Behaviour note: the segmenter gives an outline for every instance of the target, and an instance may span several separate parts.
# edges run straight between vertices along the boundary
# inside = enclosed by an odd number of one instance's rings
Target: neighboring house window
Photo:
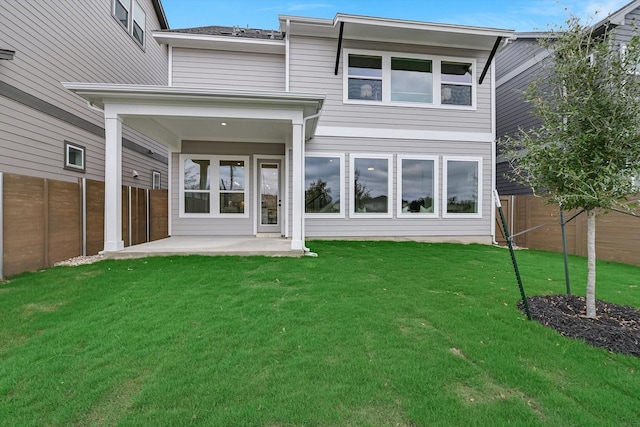
[[[398,217],[438,216],[436,188],[438,188],[437,183],[437,158],[433,157],[412,157],[398,156],[398,164],[397,168],[398,172]]]
[[[161,189],[161,173],[158,171],[154,171],[156,170],[152,171],[152,189]]]
[[[85,161],[85,147],[80,145],[65,141],[64,147],[65,159],[64,168],[66,169],[78,171],[85,172],[86,168]]]
[[[248,158],[243,156],[231,158],[222,158],[218,156],[200,155],[181,155],[180,170],[181,191],[180,208],[180,213],[186,216],[249,216],[246,208],[248,179],[245,167],[248,163]]]
[[[449,158],[445,157],[443,160],[444,195],[443,199],[446,204],[446,208],[444,208],[443,216],[456,216],[481,217],[482,159],[478,158]]]
[[[146,16],[144,11],[137,1],[133,0],[113,0],[113,14],[123,27],[136,41],[140,46],[144,46],[144,41],[146,20]]]
[[[320,217],[335,216],[344,217],[344,203],[342,199],[344,178],[344,155],[311,154],[307,154],[305,161],[305,213],[310,217],[316,216]]]
[[[349,103],[438,107],[451,108],[475,108],[475,95],[476,89],[473,77],[475,66],[475,60],[462,58],[430,56],[402,53],[395,54],[353,50],[345,50],[344,89],[344,102]]]
[[[350,215],[355,217],[359,216],[366,217],[383,217],[387,218],[391,217],[391,203],[392,175],[391,160],[392,156],[388,155],[352,155],[350,166],[351,175],[350,188],[351,199],[350,208]]]

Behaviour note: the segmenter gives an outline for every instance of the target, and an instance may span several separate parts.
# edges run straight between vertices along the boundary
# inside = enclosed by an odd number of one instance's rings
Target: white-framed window
[[[474,79],[476,62],[474,58],[447,57],[443,56],[344,49],[345,58],[343,72],[343,102],[348,103],[376,105],[392,105],[464,109],[476,109],[476,84]]]
[[[313,153],[307,153],[305,159],[305,216],[311,218],[316,217],[320,218],[333,217],[339,217],[344,218],[345,214],[344,186],[345,166],[344,164],[345,158],[344,154]]]
[[[397,191],[398,195],[397,204],[397,216],[400,218],[411,218],[434,217],[438,217],[438,157],[430,156],[418,156],[398,155],[397,164]]]
[[[248,170],[249,160],[248,156],[223,156],[180,154],[180,216],[187,217],[249,217],[248,196],[248,188],[249,178]]]
[[[139,3],[135,0],[113,0],[113,7],[112,11],[113,15],[123,27],[142,48],[145,44],[146,24],[146,15]]]
[[[161,172],[154,170],[152,172],[152,189],[161,189]]]
[[[350,216],[354,217],[383,218],[392,218],[392,179],[393,175],[392,162],[392,155],[365,154],[350,154]]]
[[[443,217],[455,217],[478,218],[482,218],[482,158],[472,157],[443,157]]]
[[[86,169],[85,155],[86,155],[85,147],[81,145],[65,141],[64,144],[64,169],[72,170],[81,172],[85,173]]]

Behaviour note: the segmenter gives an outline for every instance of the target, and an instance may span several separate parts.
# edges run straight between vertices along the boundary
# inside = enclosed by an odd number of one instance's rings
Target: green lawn
[[[17,276],[0,285],[0,426],[96,425],[149,426],[219,425],[224,426],[495,426],[508,424],[526,426],[637,426],[640,422],[640,359],[611,353],[562,336],[534,322],[530,322],[515,308],[519,295],[507,250],[478,245],[377,242],[319,242],[309,243],[319,258],[173,257],[101,262],[79,267],[58,267]],[[561,254],[519,250],[517,254],[528,295],[562,293],[565,287]],[[598,266],[598,299],[640,307],[640,267],[601,262]],[[570,257],[574,292],[584,292],[586,260]]]

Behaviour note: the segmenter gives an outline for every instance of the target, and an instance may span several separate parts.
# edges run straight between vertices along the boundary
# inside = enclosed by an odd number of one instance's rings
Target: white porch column
[[[104,252],[110,252],[122,250],[124,247],[124,242],[122,239],[122,121],[114,114],[112,118],[105,114],[105,204],[104,227]]]
[[[292,222],[291,250],[304,250],[304,224],[303,220],[304,210],[304,143],[303,124],[293,124],[292,147]]]

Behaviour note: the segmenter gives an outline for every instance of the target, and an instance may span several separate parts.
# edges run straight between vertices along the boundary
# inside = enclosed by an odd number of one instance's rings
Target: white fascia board
[[[103,107],[105,100],[162,102],[206,100],[211,101],[262,104],[270,104],[313,107],[313,115],[321,110],[325,99],[325,95],[285,92],[260,92],[238,91],[227,91],[198,88],[171,86],[128,85],[116,84],[91,83],[63,82],[63,86],[89,102],[94,106]]]
[[[334,20],[334,26],[341,22],[369,25],[389,27],[401,29],[409,29],[455,33],[480,36],[499,37],[513,37],[514,30],[458,25],[405,20],[342,14],[337,14]]]
[[[256,39],[240,37],[217,36],[213,35],[181,33],[161,32],[156,31],[151,34],[157,42],[169,45],[175,47],[225,50],[245,52],[250,52],[280,54],[284,55],[285,51],[285,44],[284,40],[278,40]]]
[[[544,51],[534,55],[533,57],[516,68],[510,72],[499,78],[496,82],[496,88],[501,86],[526,71],[546,58],[550,55],[550,51]]]
[[[419,140],[460,141],[468,141],[488,143],[493,143],[496,137],[490,132],[483,133],[465,132],[433,131],[383,128],[334,127],[328,126],[318,126],[315,135],[321,137],[371,138],[390,139]]]
[[[626,5],[614,12],[609,15],[594,25],[593,24],[593,28],[597,28],[609,22],[615,25],[624,25],[626,16],[628,14],[634,10],[640,7],[640,0],[635,0]]]

